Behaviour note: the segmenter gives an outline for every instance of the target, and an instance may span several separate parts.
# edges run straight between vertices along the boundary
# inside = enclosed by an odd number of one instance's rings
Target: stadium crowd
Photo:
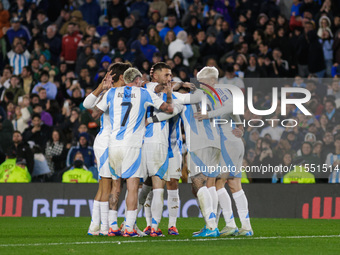
[[[67,181],[64,175],[68,170],[89,171],[86,182],[95,182],[98,176],[94,154],[92,147],[94,138],[99,130],[99,121],[92,119],[91,111],[84,108],[82,102],[101,82],[109,65],[118,62],[130,62],[140,70],[145,81],[149,80],[150,67],[161,60],[172,67],[173,80],[190,81],[203,66],[214,66],[219,70],[220,82],[236,85],[247,94],[247,87],[254,87],[253,102],[256,109],[268,109],[272,104],[271,90],[274,86],[307,88],[313,96],[306,106],[313,116],[306,116],[294,107],[288,107],[287,116],[281,116],[280,106],[272,116],[256,116],[246,109],[244,119],[295,119],[299,124],[293,128],[284,128],[275,121],[272,127],[268,122],[261,128],[245,127],[244,138],[246,149],[244,165],[270,164],[288,166],[292,164],[340,165],[340,3],[335,0],[293,0],[290,15],[286,15],[279,6],[280,0],[178,0],[130,1],[62,0],[58,1],[46,0],[1,0],[0,5],[0,161],[0,171],[6,167],[8,162],[17,157],[18,172],[27,167],[30,176],[26,175],[18,182],[33,181]],[[262,181],[279,182],[283,177],[281,172],[264,179],[253,178],[249,172],[247,178],[254,182]],[[339,182],[339,178],[329,178],[315,173],[316,182]],[[0,180],[6,177],[2,173]]]

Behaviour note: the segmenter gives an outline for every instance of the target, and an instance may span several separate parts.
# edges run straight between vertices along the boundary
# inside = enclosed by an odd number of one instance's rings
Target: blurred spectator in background
[[[45,48],[49,50],[51,54],[51,61],[52,63],[56,63],[58,62],[61,51],[61,40],[59,36],[57,34],[57,27],[54,25],[49,25],[46,30],[46,34],[44,37],[44,44]]]
[[[175,35],[177,36],[178,33],[184,29],[178,25],[177,24],[177,18],[175,14],[173,13],[169,13],[167,19],[167,23],[166,27],[163,28],[159,33],[159,34],[163,41],[164,40],[166,35],[170,30],[174,31]]]
[[[25,93],[22,87],[22,79],[19,77],[21,76],[13,75],[10,80],[10,87],[4,91],[6,92],[4,93],[10,92],[12,93],[14,97],[13,99],[13,103],[17,104],[18,102],[19,97],[21,97],[26,94]]]
[[[72,161],[72,166],[70,170],[64,172],[62,176],[62,182],[65,183],[97,183],[97,180],[93,178],[93,175],[91,171],[87,170],[85,165],[84,162],[84,158],[82,153],[78,151],[74,156],[73,160]]]
[[[13,150],[10,148],[8,148],[5,153],[5,159],[0,165],[0,180],[4,180],[2,181],[5,182],[5,177],[6,179],[5,173],[9,171],[15,167],[16,163],[17,156],[15,150]]]
[[[13,145],[9,148],[13,151],[14,151],[17,156],[17,157],[22,158],[26,160],[26,165],[30,174],[34,173],[33,172],[34,164],[34,156],[32,151],[28,143],[23,140],[23,138],[22,133],[18,131],[14,131],[13,134],[12,139],[12,143]]]
[[[23,107],[17,106],[15,108],[15,115],[12,121],[12,124],[15,131],[19,131],[21,134],[28,126],[28,121],[30,120],[31,116],[29,111],[27,107]]]
[[[191,46],[192,45],[187,44],[187,34],[185,31],[181,31],[177,34],[177,38],[175,41],[171,42],[168,48],[168,54],[169,58],[174,58],[172,57],[176,54],[174,53],[181,52],[182,54],[184,59],[183,62],[184,65],[189,66],[189,61],[187,60],[193,56],[193,52]]]
[[[61,61],[65,61],[68,66],[71,70],[74,70],[77,57],[77,48],[80,41],[82,37],[76,29],[76,24],[72,22],[67,25],[67,34],[64,35],[62,39],[61,52],[60,59]]]
[[[32,68],[31,70],[30,66],[24,66],[21,73],[21,77],[23,80],[23,90],[24,88],[25,95],[29,95],[31,92],[33,88],[36,84],[36,82],[33,78],[32,73]]]
[[[108,5],[107,7],[109,20],[110,20],[114,17],[118,17],[122,22],[128,15],[128,14],[124,1],[120,0],[111,0],[113,1],[108,1]]]
[[[21,38],[25,39],[28,45],[30,43],[31,37],[30,33],[27,28],[21,25],[20,20],[19,18],[15,17],[14,16],[11,20],[11,28],[8,29],[6,33],[7,36],[10,44],[12,45],[15,37]]]
[[[94,166],[94,159],[95,161],[93,149],[91,146],[88,146],[88,142],[89,138],[87,133],[81,133],[80,135],[79,133],[79,138],[78,142],[76,146],[72,146],[69,151],[67,157],[67,163],[66,161],[67,166],[71,166],[73,163],[73,159],[75,155],[77,152],[81,152],[83,156],[83,160],[86,167],[88,168],[92,166]]]
[[[39,92],[38,88],[42,87],[46,89],[47,99],[48,99],[52,100],[56,98],[57,92],[57,88],[55,84],[49,81],[50,76],[48,72],[46,71],[42,71],[40,77],[40,82],[36,84],[32,90],[32,93],[38,94]]]
[[[26,128],[23,134],[24,141],[29,142],[29,141],[34,142],[34,144],[38,145],[44,150],[49,137],[50,137],[51,129],[50,127],[44,124],[42,124],[42,122],[40,114],[36,113],[35,112],[32,116],[32,122],[30,127]]]
[[[32,106],[33,112],[33,114],[38,114],[42,117],[41,118],[42,123],[50,127],[54,126],[53,125],[53,121],[52,117],[48,112],[44,111],[42,105],[40,104],[36,104]]]
[[[25,49],[23,44],[19,43],[15,44],[17,45],[13,45],[13,49],[7,53],[7,54],[9,61],[10,64],[14,69],[13,73],[16,75],[20,75],[23,67],[28,65],[30,57],[30,53]]]
[[[101,14],[101,10],[99,5],[96,0],[85,0],[83,5],[81,5],[79,9],[82,13],[84,20],[89,24],[97,26],[98,24],[99,18]]]
[[[28,183],[31,181],[31,177],[27,169],[26,165],[26,161],[25,159],[17,158],[13,168],[9,169],[8,168],[1,172],[1,169],[0,172],[0,183]]]

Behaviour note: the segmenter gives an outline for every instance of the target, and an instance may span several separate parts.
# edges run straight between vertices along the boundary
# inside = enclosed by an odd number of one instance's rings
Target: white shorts
[[[224,142],[221,142],[221,158],[220,162],[221,168],[221,173],[219,177],[224,178],[241,178],[242,176],[241,168],[242,166],[244,154],[245,151],[243,141],[240,139],[232,139],[228,140],[224,140]]]
[[[219,167],[218,169],[220,158],[221,150],[217,148],[213,147],[208,147],[206,148],[197,150],[193,152],[188,151],[188,169],[190,177],[192,177],[201,173],[208,177],[216,178],[219,174]]]
[[[162,144],[150,143],[145,143],[147,144],[143,144],[142,150],[143,156],[143,165],[146,171],[147,175],[147,176],[151,177],[153,176],[157,176],[164,180],[169,181],[167,172],[169,163],[168,154],[168,147]]]
[[[173,157],[169,157],[168,175],[170,179],[171,178],[179,180],[181,178],[182,174],[182,155],[180,151],[178,146],[174,146],[172,149],[172,151]]]
[[[108,161],[109,152],[108,147],[104,145],[108,144],[107,139],[105,142],[105,137],[99,136],[97,136],[94,142],[93,147],[94,152],[97,163],[97,167],[98,171],[100,177],[111,178],[111,177],[116,178],[112,176],[109,166],[109,159]]]
[[[141,148],[135,147],[109,147],[109,158],[110,168],[112,175],[117,177],[126,179],[135,177],[138,178],[143,178],[142,157]]]

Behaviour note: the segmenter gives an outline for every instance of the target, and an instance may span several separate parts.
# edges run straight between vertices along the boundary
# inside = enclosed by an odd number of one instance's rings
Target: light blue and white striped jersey
[[[236,139],[237,137],[232,134],[232,130],[235,128],[235,124],[231,124],[231,116],[233,109],[233,100],[232,95],[228,89],[226,88],[216,88],[216,91],[220,97],[222,102],[222,106],[218,101],[218,99],[216,95],[214,95],[215,99],[217,103],[216,104],[215,110],[209,112],[209,117],[214,118],[220,118],[229,122],[227,123],[218,125],[221,131],[227,139]]]
[[[179,115],[177,115],[169,119],[169,146],[168,148],[169,158],[172,158],[173,156],[173,151],[177,146],[179,150],[181,153],[182,151],[182,146],[183,142],[182,140],[181,123],[181,119]]]
[[[97,107],[104,112],[109,108],[110,123],[111,127],[110,146],[115,147],[125,146],[126,147],[136,147],[141,148],[145,131],[145,118],[146,108],[149,106],[154,106],[157,110],[165,102],[157,96],[157,95],[146,89],[138,87],[134,87],[124,86],[126,87],[113,88],[108,91],[104,96],[101,102],[98,103]]]
[[[327,155],[326,162],[325,162],[330,169],[331,167],[331,173],[329,177],[329,183],[340,183],[340,172],[339,167],[340,169],[340,164],[333,164],[337,162],[337,161],[340,162],[340,154],[336,154],[330,153]]]
[[[14,72],[12,72],[16,75],[20,75],[22,71],[23,67],[29,65],[29,63],[30,53],[26,50],[24,53],[20,54],[18,54],[13,51],[8,52],[7,54],[9,61],[10,65],[14,68]]]
[[[178,118],[174,118],[168,119],[155,123],[150,123],[146,128],[146,132],[145,136],[144,143],[160,143],[169,146],[169,154],[171,158],[172,152],[170,147],[171,139],[173,140],[172,146],[176,145],[175,139],[181,139],[177,143],[179,144],[181,150],[182,141],[179,123]],[[191,102],[200,102],[203,93],[196,93],[195,95],[189,94],[183,94],[176,92],[172,93],[173,102],[179,104],[187,104]],[[154,107],[149,107],[147,111],[147,117],[149,118],[159,114],[161,112],[152,108]],[[153,91],[158,84],[159,83],[151,82],[146,84],[146,88],[147,88]],[[164,92],[156,94],[165,101],[167,100],[167,96]],[[173,125],[170,130],[169,124]],[[176,123],[172,122],[177,119]]]
[[[333,167],[334,162],[336,161],[340,161],[340,154],[337,155],[332,153],[329,153],[326,158],[325,164],[326,163],[328,167]]]
[[[220,149],[220,138],[218,128],[213,126],[212,119],[207,119],[200,121],[194,118],[194,114],[197,112],[201,112],[202,104],[201,102],[193,104],[188,104],[184,105],[184,107],[181,112],[181,117],[183,121],[186,137],[186,141],[188,148],[190,152],[209,147],[214,147]],[[214,109],[215,106],[213,101],[208,97],[204,94],[207,98],[207,111],[215,110]]]
[[[153,143],[162,144],[166,146],[168,146],[169,133],[169,124],[167,120],[165,120],[160,122],[154,123],[150,123],[146,128],[144,143]],[[147,112],[147,117],[152,117],[156,114],[161,112],[153,107],[148,107]],[[165,93],[161,92],[162,93],[154,94],[165,101],[167,100],[167,96]]]

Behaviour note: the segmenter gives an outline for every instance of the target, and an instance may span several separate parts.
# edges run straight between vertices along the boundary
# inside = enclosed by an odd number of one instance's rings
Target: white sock
[[[100,228],[100,201],[94,200],[92,211],[92,215],[90,227],[90,230],[97,231],[95,230]]]
[[[220,207],[221,205],[223,215],[226,223],[226,226],[234,228],[236,228],[236,225],[235,220],[233,215],[232,206],[231,200],[229,195],[226,189],[224,188],[217,190],[218,198]]]
[[[219,220],[221,213],[221,207],[219,202],[217,208],[216,221],[218,227]]]
[[[215,186],[208,188],[208,190],[211,196],[212,200],[212,205],[213,211],[215,214],[216,216],[217,212],[218,202],[218,197],[217,193],[216,188]]]
[[[235,202],[238,213],[242,226],[243,229],[250,230],[251,228],[250,220],[249,216],[248,203],[247,199],[243,190],[240,190],[240,191],[233,193],[233,198]]]
[[[113,229],[113,230],[117,230],[118,229],[118,225],[117,221],[118,211],[116,210],[109,210],[109,216],[108,214],[109,223],[109,227]]]
[[[126,217],[126,228],[128,232],[129,232],[133,231],[133,227],[135,223],[137,214],[137,210],[129,210],[128,212],[127,210]]]
[[[172,227],[172,226],[176,227],[176,224],[179,207],[179,198],[178,189],[174,190],[167,190],[168,196],[168,201],[169,219],[168,228]]]
[[[147,225],[147,227],[152,225],[152,220],[151,207],[153,196],[153,192],[149,192],[149,193],[144,204],[145,217]]]
[[[158,230],[158,226],[160,222],[162,216],[163,208],[164,193],[164,189],[153,189],[153,195],[151,207],[152,221],[152,229],[153,227],[156,231]]]
[[[104,231],[108,231],[109,229],[108,215],[109,211],[109,202],[107,201],[103,202],[100,202],[100,207],[101,223],[101,230]]]
[[[216,222],[216,216],[213,211],[212,206],[212,200],[209,192],[206,186],[204,186],[199,189],[197,193],[197,198],[198,198],[202,213],[205,219],[206,223],[206,227],[212,230],[213,230],[217,227]]]

